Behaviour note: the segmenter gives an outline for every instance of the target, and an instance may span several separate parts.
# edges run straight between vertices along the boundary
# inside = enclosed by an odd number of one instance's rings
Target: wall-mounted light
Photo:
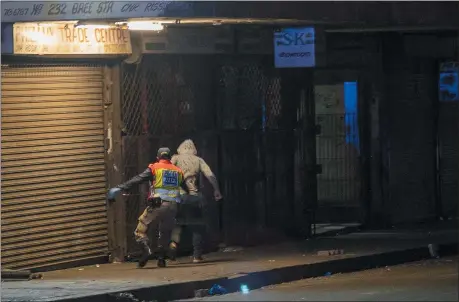
[[[112,26],[105,24],[101,25],[97,24],[78,24],[74,27],[76,28],[80,28],[95,29],[112,28]]]
[[[57,38],[52,36],[49,36],[41,32],[37,32],[25,31],[27,32],[23,32],[22,34],[32,41],[41,44],[41,43],[46,44],[53,44],[57,43]]]
[[[83,21],[78,21],[74,26],[75,28],[79,28],[96,29],[111,28],[115,25],[112,24],[108,24],[107,22],[95,22],[87,23]]]
[[[119,25],[126,24],[129,30],[140,31],[161,31],[165,28],[164,27],[161,23],[157,23],[150,21],[131,21],[126,23],[122,22],[117,22],[116,25]]]

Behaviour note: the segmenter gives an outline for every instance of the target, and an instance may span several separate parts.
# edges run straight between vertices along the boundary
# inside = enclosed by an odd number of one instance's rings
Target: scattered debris
[[[2,269],[1,272],[1,279],[4,280],[30,280],[31,278],[31,271],[29,270],[16,270]]]
[[[438,246],[435,244],[429,244],[428,246],[429,252],[432,258],[439,258],[438,251]]]
[[[141,302],[140,300],[135,297],[132,293],[125,292],[123,293],[119,293],[113,294],[117,300],[124,299],[128,299],[134,302]]]
[[[98,268],[101,266],[98,264],[95,266]]]
[[[155,300],[141,300],[135,297],[132,293],[126,292],[123,293],[109,294],[110,296],[114,296],[116,300],[120,300],[124,301],[129,300],[133,302],[158,302]]]
[[[209,295],[208,290],[204,289],[198,289],[197,291],[196,289],[194,293],[196,298],[201,298],[205,297]]]
[[[318,251],[318,256],[331,256],[340,255],[344,254],[344,250],[340,249],[336,249],[334,250],[326,250]]]
[[[221,251],[224,252],[238,252],[243,250],[243,248],[241,247],[229,247],[225,248]]]
[[[83,268],[79,268],[78,271],[83,271],[85,269]]]
[[[268,260],[268,262],[275,262],[277,260]]]
[[[223,287],[217,284],[214,284],[210,290],[208,292],[209,295],[220,295],[227,294],[227,290]]]
[[[42,279],[44,278],[43,274],[39,273],[35,274],[31,274],[29,278],[29,280],[33,280]]]
[[[327,277],[332,275],[332,273],[330,272],[328,272],[324,274],[324,276],[328,276]]]
[[[250,290],[249,289],[247,285],[243,284],[240,286],[240,288],[242,293],[244,294],[248,294]]]

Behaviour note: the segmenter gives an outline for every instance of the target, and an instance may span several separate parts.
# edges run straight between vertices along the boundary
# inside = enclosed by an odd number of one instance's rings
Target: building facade
[[[420,221],[456,216],[458,195],[458,111],[456,97],[440,93],[439,75],[448,75],[453,88],[459,58],[458,3],[401,3],[243,2],[66,2],[65,6],[52,2],[2,2],[2,260],[2,265],[9,268],[36,268],[76,265],[85,261],[121,261],[137,252],[132,234],[139,213],[143,210],[144,188],[140,187],[107,208],[105,202],[106,189],[132,177],[154,159],[155,150],[162,144],[174,150],[183,139],[191,137],[220,180],[225,200],[221,206],[208,202],[207,213],[211,244],[222,240],[236,244],[254,244],[291,236],[311,236],[314,223],[351,222],[381,225]],[[297,42],[313,45],[312,58],[293,68],[279,68],[276,36],[292,29]],[[162,26],[140,31],[132,30],[140,18]],[[204,193],[211,200],[210,187],[204,183]]]

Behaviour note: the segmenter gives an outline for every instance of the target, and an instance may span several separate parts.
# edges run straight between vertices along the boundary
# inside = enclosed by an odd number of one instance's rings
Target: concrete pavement
[[[130,293],[140,300],[150,301],[154,300],[163,301],[192,298],[195,290],[209,288],[216,283],[224,286],[230,291],[238,291],[240,283],[246,283],[253,289],[273,284],[298,280],[303,278],[320,276],[329,271],[333,273],[355,271],[379,266],[397,264],[429,257],[427,245],[432,243],[443,244],[457,242],[458,234],[457,230],[444,229],[431,232],[426,230],[410,231],[400,231],[394,230],[375,232],[363,232],[334,237],[298,242],[292,242],[271,246],[244,249],[240,251],[215,253],[207,255],[208,262],[193,266],[189,258],[180,259],[179,263],[172,265],[164,269],[158,269],[152,260],[145,269],[135,269],[135,263],[105,264],[44,273],[44,280],[3,282],[1,297],[3,301],[135,301],[123,293]],[[342,249],[345,254],[334,256],[319,256],[319,251]]]
[[[313,278],[271,286],[245,293],[236,293],[220,296],[192,299],[185,301],[458,301],[459,286],[458,281],[458,256],[439,259],[428,260],[395,266],[369,270],[354,273],[333,275],[326,277]]]

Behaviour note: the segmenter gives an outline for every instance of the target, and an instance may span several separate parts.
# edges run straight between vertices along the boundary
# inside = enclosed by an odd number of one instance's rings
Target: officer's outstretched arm
[[[124,183],[117,186],[117,188],[119,188],[124,191],[129,191],[133,186],[138,185],[144,182],[153,180],[153,176],[152,172],[150,168],[148,168],[143,172],[141,173],[129,180]]]
[[[114,201],[117,195],[122,191],[128,191],[135,185],[137,185],[146,181],[150,180],[154,177],[150,168],[147,168],[145,171],[126,182],[115,187],[110,189],[107,194],[107,199],[113,201]]]

